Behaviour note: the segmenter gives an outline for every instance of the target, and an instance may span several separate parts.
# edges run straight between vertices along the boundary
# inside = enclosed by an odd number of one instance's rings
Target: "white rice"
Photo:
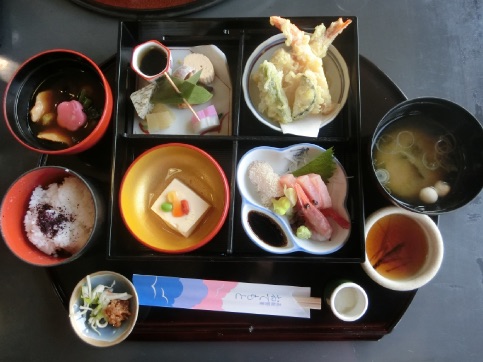
[[[40,186],[35,188],[30,198],[29,207],[24,219],[24,224],[28,239],[39,249],[49,255],[56,256],[75,253],[85,245],[91,233],[94,223],[94,204],[91,193],[85,184],[77,178],[71,176],[65,178],[61,184],[52,183],[45,190]]]

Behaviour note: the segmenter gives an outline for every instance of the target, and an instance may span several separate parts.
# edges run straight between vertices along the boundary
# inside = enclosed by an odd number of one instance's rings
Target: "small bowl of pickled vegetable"
[[[136,323],[139,309],[139,303],[137,293],[131,281],[121,274],[110,271],[100,271],[84,277],[75,287],[72,293],[69,304],[69,314],[71,325],[80,339],[89,344],[98,347],[108,347],[118,344],[127,338],[132,331]]]
[[[467,204],[481,192],[483,185],[483,153],[480,148],[483,143],[483,128],[477,119],[461,106],[444,99],[425,97],[405,101],[392,108],[381,120],[375,130],[371,144],[371,157],[373,172],[379,189],[390,202],[411,211],[429,215],[437,215],[455,210]]]
[[[107,130],[111,119],[113,104],[113,96],[109,83],[101,70],[94,61],[79,52],[63,49],[55,49],[39,53],[26,60],[18,69],[6,87],[3,103],[4,118],[8,128],[15,139],[28,149],[47,154],[76,154],[91,148],[100,140]]]

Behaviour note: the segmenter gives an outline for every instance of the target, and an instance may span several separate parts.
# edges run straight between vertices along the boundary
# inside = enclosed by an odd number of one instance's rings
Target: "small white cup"
[[[368,301],[368,297],[364,289],[357,284],[349,281],[340,281],[330,284],[326,289],[326,302],[330,307],[334,315],[342,321],[350,322],[358,320],[364,315],[367,310],[369,302]]]
[[[141,77],[146,80],[150,82],[154,82],[154,81],[170,71],[171,68],[172,58],[170,49],[158,41],[156,40],[150,40],[136,46],[133,51],[131,62],[131,68]],[[166,56],[166,66],[157,73],[155,74],[147,74],[143,73],[140,68],[142,59],[147,54],[145,53],[154,48],[161,50]]]

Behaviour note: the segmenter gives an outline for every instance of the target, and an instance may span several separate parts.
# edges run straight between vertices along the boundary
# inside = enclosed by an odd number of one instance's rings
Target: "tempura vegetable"
[[[286,95],[282,87],[282,81],[283,73],[277,70],[274,64],[265,60],[260,66],[259,71],[256,76],[258,88],[260,93],[260,99],[259,108],[261,112],[265,112],[269,117],[274,119],[281,123],[287,123],[292,122],[291,112]]]

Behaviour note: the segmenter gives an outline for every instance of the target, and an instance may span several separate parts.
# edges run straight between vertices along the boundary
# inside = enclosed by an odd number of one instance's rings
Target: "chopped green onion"
[[[114,280],[111,286],[106,286],[101,284],[92,289],[90,276],[86,276],[87,284],[81,287],[81,298],[83,302],[83,305],[79,306],[79,311],[75,314],[80,316],[85,315],[90,312],[89,317],[87,321],[91,328],[100,335],[98,328],[105,328],[108,324],[107,318],[104,312],[109,303],[113,300],[129,300],[132,296],[126,292],[122,293],[113,293]]]

